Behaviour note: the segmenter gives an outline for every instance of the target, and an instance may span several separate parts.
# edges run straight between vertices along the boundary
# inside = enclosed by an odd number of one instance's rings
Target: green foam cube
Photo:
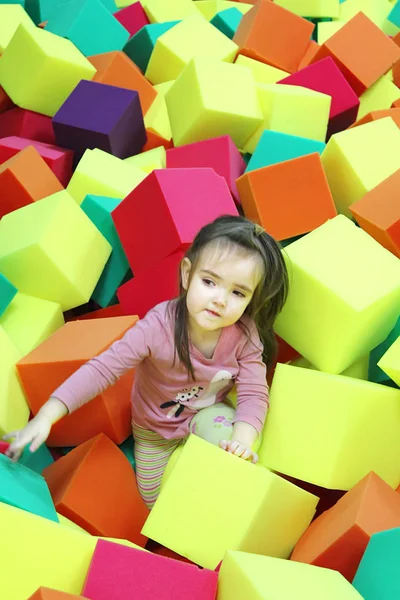
[[[22,356],[5,331],[0,325],[0,379],[1,383],[0,390],[0,437],[12,431],[21,429],[27,425],[30,412],[16,369],[16,364]]]
[[[222,33],[230,39],[232,39],[238,27],[243,16],[241,12],[237,9],[233,7],[234,8],[229,8],[219,12],[214,16],[210,22],[215,27]]]
[[[371,351],[369,365],[369,371],[368,376],[369,380],[378,383],[386,384],[392,381],[387,376],[378,365],[380,359],[392,344],[400,335],[400,315],[394,327],[384,341]]]
[[[144,72],[145,72],[152,53],[157,40],[160,36],[180,22],[181,21],[172,21],[168,22],[150,24],[143,27],[134,35],[130,38],[124,47],[123,50],[132,61]]]
[[[26,446],[20,458],[19,459],[19,463],[25,466],[35,472],[41,475],[44,469],[48,466],[54,462],[53,457],[45,444],[43,444],[34,452],[29,451],[29,446]]]
[[[400,335],[393,343],[381,358],[378,363],[378,366],[400,387]]]
[[[17,288],[0,272],[0,317],[3,315],[17,293]]]

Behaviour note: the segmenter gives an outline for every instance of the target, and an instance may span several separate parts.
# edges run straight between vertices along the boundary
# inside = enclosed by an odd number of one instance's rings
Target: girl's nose
[[[220,292],[216,294],[214,298],[214,303],[219,306],[225,306],[226,304],[226,294],[222,292]]]

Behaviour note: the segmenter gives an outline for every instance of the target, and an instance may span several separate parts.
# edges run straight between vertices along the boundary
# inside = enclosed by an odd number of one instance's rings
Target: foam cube
[[[400,129],[400,108],[390,108],[388,109],[378,110],[369,112],[360,119],[356,119],[358,120],[350,127],[352,128],[377,120],[387,117],[391,117],[392,119],[397,125]]]
[[[246,168],[246,173],[264,167],[269,166],[310,154],[317,153],[321,155],[325,147],[325,143],[320,141],[270,130],[264,130]]]
[[[210,20],[211,24],[224,34],[224,35],[230,39],[232,39],[239,25],[243,15],[237,8],[233,7],[219,12]]]
[[[400,390],[365,381],[282,364],[277,364],[271,388],[271,405],[259,453],[260,463],[270,469],[325,488],[340,490],[348,490],[370,471],[373,471],[395,489],[400,479],[400,468],[395,455],[399,452],[400,438],[400,417],[397,409],[400,398]],[[376,446],[381,450],[377,454]]]
[[[214,569],[222,559],[227,549],[240,550],[287,558],[296,542],[307,527],[314,513],[318,499],[264,468],[239,459],[197,436],[191,435],[183,447],[180,457],[163,486],[160,494],[142,530],[145,535],[205,568]],[[175,510],[177,493],[180,497],[179,518],[171,529],[168,516]],[[224,501],[228,497],[235,497],[235,503],[231,504]],[[193,519],[193,506],[196,506],[196,520]]]
[[[113,210],[112,215],[118,234],[132,270],[135,274],[155,264],[177,250],[187,248],[201,227],[222,214],[238,215],[237,210],[225,180],[212,169],[189,168],[187,169],[177,169],[155,170]],[[154,219],[153,214],[163,215],[162,219]]]
[[[26,206],[45,197],[63,190],[63,187],[59,180],[34,147],[28,146],[0,165],[0,194],[1,198],[0,207],[0,217],[18,209]]]
[[[145,72],[152,53],[157,39],[164,33],[180,21],[167,21],[169,22],[154,23],[143,27],[134,35],[130,39],[125,46],[123,50],[132,61],[140,68],[142,72]]]
[[[339,374],[385,339],[397,321],[399,301],[399,260],[343,215],[339,215],[284,249],[290,263],[291,281],[287,302],[275,323],[275,330],[281,337],[319,369],[328,373]]]
[[[355,92],[359,96],[389,70],[400,57],[400,48],[374,23],[361,11],[324,42],[312,62],[331,56]]]
[[[151,173],[153,170],[158,169],[166,168],[166,150],[163,146],[159,146],[145,152],[140,153],[134,156],[125,159],[126,162],[139,168],[147,173]]]
[[[162,142],[165,147],[172,147],[172,137],[171,126],[165,96],[168,91],[172,86],[174,82],[166,82],[154,86],[157,92],[157,96],[155,100],[145,116],[144,123],[145,121],[146,132],[149,140],[154,133],[164,139],[166,141]],[[149,149],[147,145],[142,149],[145,150]]]
[[[398,577],[398,563],[400,556],[400,527],[386,531],[382,531],[373,535],[362,558],[359,568],[353,581],[353,585],[367,600],[375,600],[397,598],[400,593],[400,583]]]
[[[174,145],[178,146],[222,135],[230,135],[237,148],[242,148],[247,140],[262,122],[262,115],[253,77],[247,68],[203,57],[196,57],[185,68],[165,96],[170,120]]]
[[[218,11],[222,10],[228,7],[224,7],[221,0],[196,0],[196,7],[203,16],[209,21],[218,13]]]
[[[0,141],[0,164],[10,159],[28,146],[33,146],[63,186],[67,185],[71,177],[72,172],[73,152],[70,150],[30,139],[16,136],[3,137]]]
[[[9,432],[21,429],[28,423],[29,414],[29,410],[21,384],[17,374],[15,365],[22,356],[2,327],[0,325],[0,351],[2,359],[0,363],[0,375],[2,383],[0,390],[0,435],[2,436]]]
[[[100,434],[80,445],[45,469],[43,475],[49,487],[57,512],[64,514],[91,534],[126,539],[144,547],[147,540],[140,532],[149,512],[137,489],[135,474],[128,460],[119,448],[105,434]]]
[[[58,303],[64,311],[87,302],[94,289],[111,252],[111,247],[90,220],[77,205],[65,190],[7,214],[0,222],[0,269],[21,292]]]
[[[117,50],[121,50],[129,38],[129,33],[104,5],[100,0],[73,0],[61,6],[56,12],[50,15],[44,29],[69,40],[86,56]]]
[[[348,377],[353,377],[357,379],[368,380],[369,359],[369,355],[367,355],[358,360],[349,367],[339,374]],[[313,365],[303,357],[299,357],[301,358],[296,358],[290,361],[290,364],[299,367],[313,369],[317,368]],[[277,362],[284,362],[284,360],[280,360]]]
[[[18,290],[4,275],[0,273],[0,318],[2,316],[10,305]]]
[[[21,4],[11,3],[0,3],[0,51],[3,52],[7,47],[19,25],[22,23],[29,29],[34,29],[34,24]]]
[[[40,15],[39,23],[43,23],[47,22],[49,18],[70,2],[70,0],[33,0],[33,3],[39,2],[38,12]],[[114,0],[101,0],[102,4],[106,7],[109,12],[114,13],[117,11],[118,6]],[[86,0],[81,0],[82,5]],[[32,6],[28,9],[32,12]],[[32,0],[27,0],[29,4]]]
[[[33,29],[27,28],[21,23],[1,57],[0,70],[0,81],[4,89],[14,103],[23,108],[38,112],[48,116],[54,115],[81,79],[92,79],[95,69],[70,40],[65,39],[39,28]]]
[[[225,554],[219,573],[218,600],[240,600],[244,598],[257,598],[257,600],[280,600],[284,598],[293,598],[304,592],[309,600],[338,600],[362,600],[360,594],[336,571],[293,562],[267,556],[229,550]]]
[[[314,153],[255,170],[247,172],[237,180],[237,184],[242,206],[245,214],[249,219],[260,224],[277,240],[283,240],[306,233],[318,227],[337,214],[318,152]]]
[[[400,335],[397,339],[390,347],[381,358],[378,363],[378,365],[400,388]]]
[[[331,100],[330,96],[303,87],[275,84],[257,84],[257,91],[263,115],[263,121],[246,142],[243,148],[246,152],[253,153],[264,130],[267,129],[308,138],[324,142],[327,134]]]
[[[154,598],[163,598],[163,600],[184,600],[189,597],[193,600],[216,600],[218,576],[216,572],[205,569],[200,570],[197,566],[186,564],[180,561],[126,547],[113,545],[103,540],[98,540],[82,593],[97,600],[108,600],[114,590],[121,590],[126,595],[144,600],[150,600]]]
[[[58,145],[73,149],[79,157],[88,149],[97,148],[120,158],[125,158],[141,151],[146,141],[146,136],[139,96],[137,91],[118,87],[96,82],[82,80],[53,117],[53,125]],[[98,110],[92,110],[94,105]]]
[[[238,10],[243,14],[245,14],[251,10],[256,2],[252,0],[248,3],[249,2],[244,2],[241,0],[221,0],[221,6],[223,10],[226,9],[234,7]]]
[[[130,36],[134,35],[141,29],[145,26],[149,24],[149,21],[141,3],[138,1],[122,9],[115,13],[115,17],[124,27],[128,31]]]
[[[76,202],[80,205],[88,193],[89,194],[107,196],[121,199],[130,193],[146,176],[143,171],[106,152],[96,148],[92,150],[88,149],[83,155],[76,168],[67,188],[68,193],[73,197]]]
[[[23,137],[49,144],[55,144],[55,138],[51,119],[47,116],[17,107],[7,110],[7,114],[0,114],[0,137],[15,136]]]
[[[351,217],[350,206],[359,200],[369,191],[398,170],[399,166],[396,156],[400,153],[400,130],[390,117],[388,117],[335,134],[329,141],[322,155],[322,161],[331,191],[338,211]]]
[[[248,67],[251,71],[256,82],[259,83],[276,83],[288,75],[287,72],[243,55],[239,54],[235,60],[235,64]]]
[[[338,18],[339,14],[339,0],[275,0],[276,4],[302,17],[321,18],[325,18],[329,17],[334,18]]]
[[[383,246],[400,258],[400,200],[398,193],[400,182],[400,168],[390,176],[368,192],[361,199],[350,206],[351,213],[358,223],[363,229]]]
[[[58,387],[81,366],[91,358],[106,350],[114,341],[122,337],[127,330],[138,320],[136,316],[71,321],[58,330],[34,350],[19,361],[17,367],[20,378],[33,414],[37,414],[41,407]],[[47,441],[48,446],[74,446],[82,443],[102,432],[118,445],[131,435],[130,424],[130,396],[133,378],[133,372],[124,375],[112,386],[100,393],[95,398],[54,425]]]
[[[354,577],[371,536],[377,532],[400,526],[400,495],[375,474],[371,472],[361,480],[332,507],[317,518],[310,526],[300,539],[291,556],[291,560],[307,563],[336,570],[340,572],[350,583]]]
[[[92,298],[96,301],[99,306],[104,307],[109,306],[115,298],[116,291],[129,271],[129,265],[114,225],[111,215],[112,211],[121,203],[119,199],[98,196],[88,195],[81,204],[81,208],[99,230],[112,247],[111,255],[106,264],[98,282],[92,294]]]
[[[360,98],[360,106],[358,114],[359,119],[363,117],[370,112],[374,110],[389,109],[394,101],[400,98],[400,91],[396,84],[385,77],[381,77],[378,81],[374,83],[371,87],[362,94]]]
[[[101,83],[137,91],[143,115],[147,112],[157,95],[157,91],[152,86],[145,78],[134,63],[124,52],[118,51],[106,53],[89,57],[90,62],[94,65],[97,70],[93,80],[94,81]]]
[[[41,475],[44,469],[44,468],[48,466],[54,462],[54,458],[45,444],[43,444],[34,452],[29,451],[29,445],[25,447],[23,452],[19,459],[19,463],[26,466],[33,471]]]
[[[14,106],[15,106],[11,99],[9,97],[1,86],[0,87],[0,114],[10,109]]]
[[[333,134],[346,128],[356,120],[360,103],[359,99],[336,64],[331,57],[320,60],[279,81],[280,84],[296,85],[329,95],[332,99],[329,116],[328,137]]]
[[[393,385],[392,381],[382,370],[378,365],[379,361],[385,353],[400,335],[400,316],[394,327],[390,332],[386,339],[371,351],[369,365],[369,372],[368,376],[369,380],[379,383],[389,385]]]
[[[33,595],[28,598],[28,600],[86,600],[83,596],[79,595],[71,594],[44,587],[40,587]]]
[[[6,456],[0,453],[0,502],[8,504],[58,523],[58,519],[54,505],[47,484],[43,477],[22,464],[13,462]]]
[[[167,168],[202,167],[209,167],[214,169],[217,174],[224,177],[235,200],[239,201],[235,180],[243,174],[246,165],[230,136],[222,136],[217,138],[212,138],[199,142],[171,149],[167,151]]]
[[[198,15],[197,9],[194,3],[190,0],[171,0],[167,3],[163,0],[146,0],[144,8],[147,15],[151,23],[160,23],[173,20],[179,20],[187,18],[194,15]]]
[[[3,328],[22,355],[27,354],[47,338],[55,331],[64,324],[64,319],[60,304],[32,296],[21,293],[18,293],[13,299],[4,315],[0,317],[0,326]]]
[[[260,0],[243,17],[232,40],[239,46],[240,53],[291,73],[297,70],[300,61],[307,48],[314,27],[312,23],[279,6],[277,3],[273,3],[268,0]]]

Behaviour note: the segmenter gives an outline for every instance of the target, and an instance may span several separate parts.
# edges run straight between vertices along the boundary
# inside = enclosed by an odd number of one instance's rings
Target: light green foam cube
[[[117,198],[122,199],[127,195],[146,177],[146,173],[134,166],[108,153],[96,148],[92,150],[86,150],[78,164],[67,187],[67,191],[79,205],[88,194]]]
[[[386,338],[396,323],[400,302],[400,261],[365,232],[344,216],[338,215],[313,231],[287,246],[284,253],[290,273],[290,281],[288,297],[282,311],[275,322],[275,331],[288,343],[320,370],[335,374],[339,374],[368,353]]]
[[[329,17],[337,19],[339,15],[339,0],[274,0],[274,3],[286,9],[299,16],[304,17],[320,18]]]
[[[366,381],[278,363],[270,390],[271,404],[263,434],[263,438],[259,452],[260,463],[273,470],[328,489],[348,490],[372,470],[395,489],[400,483],[400,390]]]
[[[223,10],[234,7],[238,9],[242,14],[246,14],[247,12],[253,8],[254,4],[250,3],[251,4],[247,3],[237,2],[237,0],[222,0],[221,5],[221,10]]]
[[[2,55],[0,63],[0,82],[6,92],[13,102],[22,108],[38,112],[52,117],[58,110],[79,82],[83,79],[91,80],[96,72],[95,68],[70,41],[38,28],[33,28],[20,24],[13,37]]]
[[[219,12],[224,8],[226,8],[222,6],[222,0],[196,0],[196,7],[201,14],[209,21]]]
[[[138,168],[142,170],[147,173],[151,173],[154,169],[162,169],[166,168],[166,150],[163,146],[159,146],[133,156],[124,159],[125,162]]]
[[[185,443],[179,458],[163,486],[160,494],[144,526],[142,533],[205,568],[214,569],[222,559],[226,550],[231,549],[288,558],[296,542],[308,526],[314,514],[319,499],[259,465],[255,465],[243,460],[192,434]]]
[[[340,375],[348,377],[352,377],[357,379],[368,380],[369,358],[368,354],[357,361],[349,367],[343,371]],[[299,367],[317,370],[315,366],[313,365],[303,357],[291,360],[289,364]]]
[[[245,66],[250,69],[256,82],[263,84],[273,84],[290,75],[290,73],[248,57],[244,55],[239,54],[234,64]]]
[[[350,217],[350,205],[362,198],[366,193],[392,174],[399,168],[400,144],[400,130],[390,116],[334,134],[329,140],[321,158],[331,191],[338,211]]]
[[[28,422],[30,412],[15,366],[22,356],[21,352],[15,346],[2,326],[0,326],[0,379],[1,383],[0,390],[0,437],[12,431],[22,429]]]
[[[19,25],[23,23],[27,29],[35,29],[35,25],[21,4],[0,4],[0,51],[3,52],[8,45]]]
[[[219,573],[218,582],[218,600],[295,600],[363,600],[361,596],[343,576],[337,571],[297,562],[242,552],[228,550],[224,557]]]
[[[257,92],[263,115],[263,121],[246,142],[243,149],[247,152],[253,153],[264,130],[269,129],[274,131],[298,136],[324,142],[326,137],[331,103],[331,96],[299,86],[276,84],[257,84]]]
[[[389,109],[394,101],[400,98],[400,90],[385,74],[360,96],[360,104],[357,119],[360,119],[370,112],[378,110]]]
[[[400,388],[400,337],[398,337],[381,358],[378,363],[378,367],[380,367]]]
[[[153,84],[160,83],[176,79],[190,60],[196,56],[207,56],[214,59],[229,62],[233,62],[239,47],[199,14],[183,20],[161,35],[157,40],[145,73],[146,78]]]
[[[158,92],[155,99],[144,117],[144,123],[146,128],[151,130],[166,140],[170,141],[172,137],[171,125],[168,111],[165,96],[168,91],[173,85],[174,81],[157,84],[154,87]],[[135,166],[137,166],[133,160],[131,161],[129,157],[126,161]]]
[[[111,252],[111,247],[95,226],[66,191],[62,191],[5,215],[0,222],[0,269],[21,292],[58,303],[64,311],[85,303],[89,300]]]
[[[238,65],[203,57],[196,57],[184,69],[165,96],[171,127],[174,145],[178,146],[219,136],[230,135],[236,146],[241,149],[246,141],[262,123],[263,119],[254,79],[249,69]]]
[[[159,23],[176,20],[181,20],[191,16],[200,14],[196,7],[196,3],[191,0],[168,0],[168,3],[164,0],[146,0],[145,2],[144,9],[149,19],[150,23]]]

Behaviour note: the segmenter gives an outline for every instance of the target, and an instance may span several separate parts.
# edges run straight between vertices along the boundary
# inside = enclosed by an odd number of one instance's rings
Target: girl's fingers
[[[6,441],[12,438],[16,437],[18,432],[9,432],[9,433],[2,436],[2,439]]]
[[[226,440],[220,440],[219,445],[223,450],[227,450],[228,444],[229,442]]]

